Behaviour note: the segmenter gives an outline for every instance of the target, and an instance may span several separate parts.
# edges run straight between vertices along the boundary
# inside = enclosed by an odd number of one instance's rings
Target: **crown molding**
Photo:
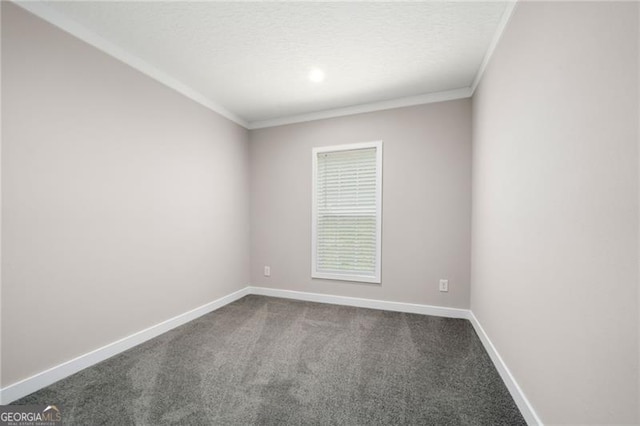
[[[249,122],[249,129],[258,129],[331,118],[398,108],[452,100],[468,98],[472,96],[472,91],[470,87],[466,87],[460,89],[431,93],[417,96],[407,97],[384,101],[322,111],[279,118],[261,121]]]
[[[481,80],[485,70],[488,65],[495,50],[512,16],[518,2],[518,0],[513,0],[508,2],[495,32],[492,40],[485,54],[471,86],[471,93],[472,96]]]
[[[107,40],[75,21],[58,12],[47,5],[42,1],[18,1],[12,0],[13,3],[22,8],[90,45],[119,60],[148,76],[228,119],[248,129],[248,123],[237,115],[228,110],[192,88],[149,63]]]
[[[518,0],[508,2],[500,22],[489,47],[478,70],[471,86],[457,89],[352,106],[258,121],[248,122],[201,93],[151,64],[130,53],[61,13],[48,6],[45,1],[10,0],[15,4],[42,19],[94,47],[115,58],[181,94],[247,129],[258,129],[338,117],[452,100],[468,98],[472,96],[492,56],[512,15]]]

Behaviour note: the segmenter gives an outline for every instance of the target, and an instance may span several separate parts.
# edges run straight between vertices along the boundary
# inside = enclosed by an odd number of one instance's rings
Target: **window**
[[[382,172],[382,141],[318,148],[313,148],[312,235],[312,277],[375,283],[380,283]]]

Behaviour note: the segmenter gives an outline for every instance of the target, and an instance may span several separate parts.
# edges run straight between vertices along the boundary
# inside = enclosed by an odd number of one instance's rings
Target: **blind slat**
[[[375,275],[377,258],[377,154],[376,147],[344,151],[322,152],[317,154],[316,184],[316,267],[317,271],[342,274]]]

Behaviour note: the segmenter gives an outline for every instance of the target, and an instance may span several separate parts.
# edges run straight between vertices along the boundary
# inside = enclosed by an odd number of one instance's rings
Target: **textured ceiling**
[[[367,2],[344,3],[306,2],[287,3],[207,2],[89,2],[76,1],[46,3],[52,8],[132,55],[150,64],[248,122],[254,122],[464,88],[471,86],[500,23],[507,2],[435,2],[389,3]],[[308,80],[308,72],[315,67],[323,69],[327,75],[324,83],[314,84]]]

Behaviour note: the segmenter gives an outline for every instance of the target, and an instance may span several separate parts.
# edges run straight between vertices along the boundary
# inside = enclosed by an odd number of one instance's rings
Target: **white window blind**
[[[313,261],[312,276],[316,277],[380,283],[381,177],[381,142],[367,143],[314,149],[313,233],[312,238]]]

